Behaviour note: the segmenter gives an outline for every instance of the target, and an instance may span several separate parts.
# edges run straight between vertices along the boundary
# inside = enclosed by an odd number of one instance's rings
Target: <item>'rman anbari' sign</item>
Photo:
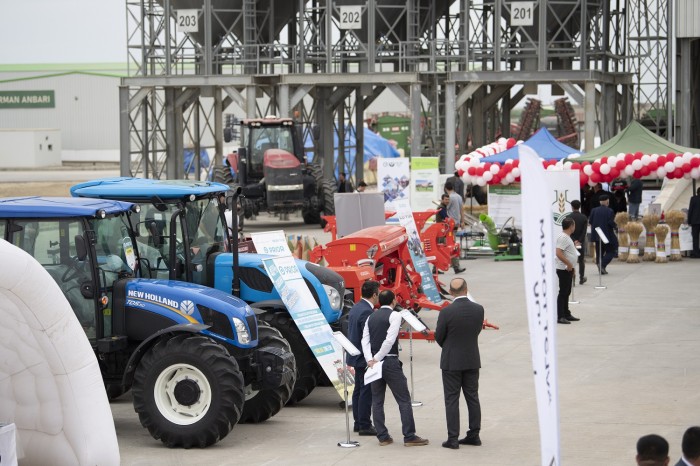
[[[21,108],[55,108],[54,90],[40,90],[38,91],[0,91],[0,109]]]

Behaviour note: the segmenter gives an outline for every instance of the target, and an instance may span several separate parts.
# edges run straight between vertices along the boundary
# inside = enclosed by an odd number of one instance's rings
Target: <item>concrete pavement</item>
[[[499,325],[501,330],[484,330],[480,337],[482,364],[480,394],[482,409],[482,446],[447,450],[439,446],[446,438],[443,397],[439,363],[440,348],[434,343],[414,341],[415,398],[425,405],[414,409],[418,434],[431,440],[430,446],[409,449],[402,446],[399,414],[392,397],[387,396],[387,424],[397,443],[380,448],[375,438],[350,436],[362,444],[358,449],[342,449],[335,445],[345,438],[345,412],[338,407],[339,397],[331,387],[316,388],[309,397],[296,406],[286,408],[270,420],[259,425],[237,425],[224,440],[205,450],[170,450],[154,439],[141,427],[128,394],[111,404],[124,465],[167,465],[288,464],[323,465],[458,463],[478,465],[540,465],[539,435],[523,284],[522,262],[494,262],[491,257],[462,262],[471,293],[485,307],[487,320]],[[700,301],[696,289],[700,268],[700,260],[687,259],[679,263],[611,263],[603,280],[606,290],[593,289],[599,283],[594,264],[588,264],[589,282],[574,289],[580,304],[571,305],[572,312],[582,321],[556,327],[562,465],[634,465],[635,445],[639,436],[655,432],[670,441],[672,462],[679,458],[682,433],[689,425],[699,425],[700,387]],[[294,216],[290,222],[278,222],[264,216],[259,220],[245,223],[248,230],[284,229],[289,234],[312,234],[322,241],[329,239],[320,229],[308,230]],[[434,328],[438,313],[432,310],[420,312],[427,324]],[[404,341],[401,359],[408,377],[408,343]],[[462,429],[466,430],[466,403],[461,402]]]

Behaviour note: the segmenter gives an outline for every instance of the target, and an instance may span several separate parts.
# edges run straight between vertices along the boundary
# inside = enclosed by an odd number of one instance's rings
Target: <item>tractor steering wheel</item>
[[[61,281],[64,283],[85,275],[85,274],[81,267],[80,261],[78,260],[77,256],[72,256],[70,262],[66,264],[68,268],[61,277]]]

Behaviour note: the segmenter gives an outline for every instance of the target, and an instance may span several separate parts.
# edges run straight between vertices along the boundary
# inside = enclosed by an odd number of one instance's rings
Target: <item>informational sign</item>
[[[549,187],[552,192],[552,202],[551,200],[554,224],[560,227],[563,220],[573,210],[570,203],[574,200],[580,200],[580,179],[579,170],[564,170],[562,171],[546,171],[545,175]]]
[[[362,29],[362,5],[356,5],[352,6],[339,6],[339,29]]]
[[[529,147],[520,148],[520,161],[522,185],[523,251],[524,257],[523,263],[526,299],[540,434],[541,466],[560,465],[560,447],[556,342],[556,322],[557,318],[554,261],[554,231],[552,213],[550,207],[550,191],[545,173],[538,155]]]
[[[532,26],[534,23],[534,1],[521,1],[519,2],[512,2],[510,6],[511,11],[510,26]]]
[[[398,200],[410,198],[410,158],[378,158],[377,171],[377,181],[379,190],[384,194],[385,211],[395,211],[394,202]]]
[[[520,184],[505,185],[492,185],[488,186],[488,215],[491,217],[498,228],[502,227],[507,221],[510,226],[511,219],[514,222],[515,228],[522,228],[521,215],[521,206],[522,202],[521,195],[521,188]]]
[[[435,202],[439,203],[442,188],[439,184],[439,157],[414,157],[410,159],[410,196],[411,206],[414,211],[422,211],[434,209],[436,208]]]
[[[274,286],[309,347],[341,398],[344,399],[344,386],[342,377],[347,376],[348,396],[351,396],[354,388],[354,369],[345,365],[343,359],[341,346],[333,335],[333,331],[326,320],[304,280],[290,251],[283,231],[279,230],[265,233],[253,233],[251,236],[257,252],[261,254],[269,254],[275,256],[263,260],[263,264]]]
[[[0,91],[0,109],[8,109],[47,108],[55,108],[55,98],[53,90],[35,90],[31,91]]]
[[[176,23],[177,31],[183,33],[190,33],[199,31],[199,10],[195,9],[180,9],[176,11]]]
[[[426,256],[423,247],[415,222],[409,201],[405,199],[394,202],[397,215],[400,225],[405,228],[408,238],[408,246],[414,269],[421,275],[423,293],[427,296],[429,300],[435,303],[440,303],[443,301],[437,288]]]

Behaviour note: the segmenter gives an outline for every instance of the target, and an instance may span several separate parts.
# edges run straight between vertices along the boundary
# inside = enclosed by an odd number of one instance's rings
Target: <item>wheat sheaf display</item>
[[[630,244],[629,245],[629,254],[627,259],[627,263],[638,263],[641,261],[639,255],[639,238],[643,230],[643,225],[638,222],[629,222],[626,226],[626,230],[629,237]]]
[[[654,230],[658,224],[660,219],[659,215],[653,214],[648,214],[643,217],[642,222],[646,232],[646,239],[643,258],[644,261],[654,261],[656,257],[656,243]]]
[[[685,213],[677,210],[672,210],[666,214],[665,218],[671,233],[671,246],[669,258],[670,261],[678,261],[682,260],[681,256],[679,234],[679,229],[686,219]]]
[[[655,232],[657,242],[656,249],[656,256],[655,263],[664,263],[668,262],[665,243],[669,230],[667,225],[660,224],[655,227],[654,233]]]
[[[616,214],[615,218],[615,222],[618,227],[618,239],[619,243],[618,250],[618,259],[623,262],[626,262],[629,252],[629,238],[626,231],[626,226],[629,222],[630,218],[629,214],[626,212],[621,212]]]

